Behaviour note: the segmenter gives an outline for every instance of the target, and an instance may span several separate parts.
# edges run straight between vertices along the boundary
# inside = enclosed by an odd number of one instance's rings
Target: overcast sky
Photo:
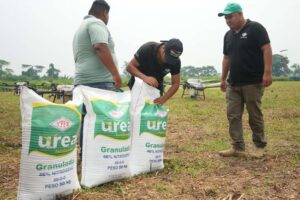
[[[182,66],[192,65],[199,66],[213,65],[220,73],[221,69],[223,37],[228,28],[223,17],[217,17],[217,13],[223,11],[228,0],[125,0],[107,0],[111,7],[110,14],[109,28],[116,44],[115,48],[120,68],[124,66],[124,61],[129,61],[139,46],[148,41],[158,41],[162,39],[178,38],[183,42],[184,51],[181,57]],[[73,35],[92,4],[93,0],[0,0],[0,59],[11,62],[10,66],[18,75],[21,71],[21,64],[42,65],[48,67],[50,63],[54,63],[55,67],[60,69],[64,75],[74,76],[74,66],[72,50],[72,43]],[[296,63],[300,64],[300,56],[298,48],[300,47],[300,23],[299,16],[300,0],[236,0],[243,8],[245,17],[263,24],[268,31],[274,53],[280,53],[290,58],[290,64]],[[279,52],[284,49],[289,51]]]

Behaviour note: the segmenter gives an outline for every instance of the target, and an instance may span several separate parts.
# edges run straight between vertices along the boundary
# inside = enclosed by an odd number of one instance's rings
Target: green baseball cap
[[[219,13],[218,14],[219,17],[226,15],[227,15],[238,12],[242,12],[242,10],[241,6],[237,3],[228,3],[225,8],[223,12]]]

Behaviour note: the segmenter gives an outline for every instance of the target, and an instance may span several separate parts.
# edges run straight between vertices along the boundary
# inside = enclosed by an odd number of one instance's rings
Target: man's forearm
[[[174,95],[177,91],[179,87],[179,84],[175,84],[171,85],[171,86],[165,94],[165,95],[162,96],[166,99],[166,101]]]
[[[229,58],[226,56],[224,56],[222,63],[222,70],[221,81],[226,81],[229,69]]]
[[[143,73],[139,71],[140,70],[136,68],[138,67],[133,66],[130,62],[127,67],[127,71],[133,76],[137,77],[143,80],[144,80],[145,76],[146,77]]]
[[[177,91],[180,86],[180,74],[175,74],[177,75],[172,75],[171,80],[172,80],[172,84],[170,88],[168,90],[163,97],[163,98],[167,100],[173,96]]]
[[[262,49],[263,53],[264,63],[264,73],[266,74],[270,74],[271,76],[272,72],[272,49],[270,44],[266,44],[268,45],[264,45]]]

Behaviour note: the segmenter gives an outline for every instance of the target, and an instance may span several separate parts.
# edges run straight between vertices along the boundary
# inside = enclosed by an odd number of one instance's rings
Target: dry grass
[[[83,189],[63,199],[188,199],[286,199],[300,199],[300,88],[300,82],[275,82],[270,88],[266,89],[263,104],[263,111],[265,116],[266,130],[269,142],[266,156],[260,159],[246,158],[223,158],[216,155],[219,150],[230,147],[228,136],[224,94],[217,89],[206,90],[207,100],[196,100],[188,98],[180,98],[180,92],[166,104],[170,109],[170,113],[165,154],[165,169],[159,172],[142,175],[106,184],[90,189]],[[15,199],[17,190],[19,162],[21,145],[21,135],[18,96],[1,92],[0,98],[0,199]],[[244,115],[245,138],[247,143],[247,147],[251,148],[251,132],[247,123],[247,115]]]

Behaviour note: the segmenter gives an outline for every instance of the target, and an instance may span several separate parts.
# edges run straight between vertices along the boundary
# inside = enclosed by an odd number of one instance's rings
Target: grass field
[[[206,89],[206,100],[186,98],[181,98],[181,90],[166,105],[170,111],[165,153],[165,166],[164,170],[106,184],[90,189],[84,189],[76,192],[65,199],[188,199],[245,199],[300,199],[300,82],[275,82],[272,86],[266,89],[263,101],[263,109],[268,140],[267,155],[260,159],[248,158],[222,158],[216,152],[230,147],[224,95],[219,89]],[[17,192],[21,143],[21,135],[19,105],[19,97],[14,95],[10,92],[0,92],[0,199],[15,199]],[[248,149],[252,149],[251,132],[247,122],[248,117],[244,114],[244,134]]]

